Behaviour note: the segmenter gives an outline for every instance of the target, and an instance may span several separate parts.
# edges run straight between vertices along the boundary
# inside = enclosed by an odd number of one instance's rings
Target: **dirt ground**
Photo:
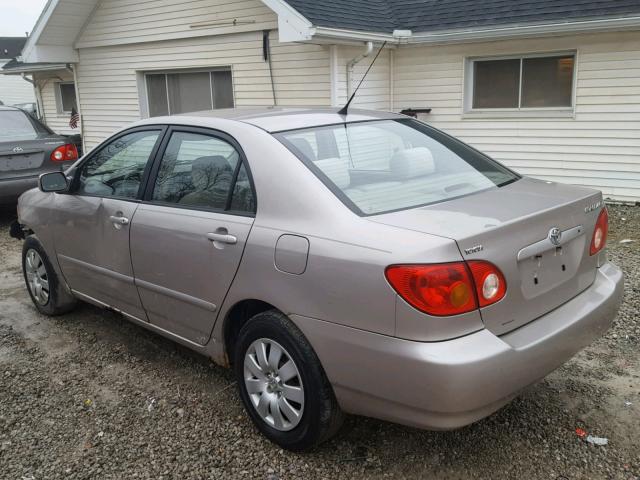
[[[0,479],[186,478],[329,479],[434,478],[637,479],[640,472],[640,207],[611,206],[610,258],[626,270],[625,303],[613,327],[607,335],[491,417],[454,432],[427,432],[363,418],[349,418],[338,437],[307,454],[293,454],[283,451],[260,436],[243,411],[231,377],[227,371],[161,337],[129,323],[117,315],[84,304],[71,314],[53,319],[40,316],[32,306],[25,289],[20,270],[21,243],[7,236],[11,212],[0,213]],[[576,428],[609,440],[606,446],[592,445],[576,434]]]

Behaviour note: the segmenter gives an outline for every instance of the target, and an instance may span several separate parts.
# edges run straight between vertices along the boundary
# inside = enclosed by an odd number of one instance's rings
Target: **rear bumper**
[[[37,186],[39,175],[31,176],[22,178],[0,179],[0,205],[11,204],[16,204],[19,196],[26,191]]]
[[[542,317],[514,331],[499,337],[485,329],[453,340],[430,343],[408,341],[295,315],[291,317],[312,343],[333,386],[340,405],[345,411],[418,427],[434,429],[450,429],[463,426],[487,416],[508,402],[522,389],[549,374],[606,331],[614,318],[622,298],[623,274],[615,265],[606,262],[598,271],[593,285],[570,301]]]

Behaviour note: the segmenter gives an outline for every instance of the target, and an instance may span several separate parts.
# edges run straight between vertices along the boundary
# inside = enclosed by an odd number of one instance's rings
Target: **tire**
[[[41,243],[34,234],[25,239],[22,251],[22,264],[23,274],[28,293],[37,310],[41,313],[50,316],[60,315],[69,312],[76,306],[77,300],[68,292],[60,281]]]
[[[321,443],[337,433],[343,421],[343,416],[331,387],[318,358],[304,335],[285,315],[274,309],[254,315],[241,329],[234,349],[234,370],[240,396],[247,412],[258,429],[270,440],[283,448],[293,451],[307,450]],[[262,368],[258,352],[265,345],[263,363],[276,360],[279,349],[282,353],[277,367]],[[294,363],[292,368],[289,359]]]

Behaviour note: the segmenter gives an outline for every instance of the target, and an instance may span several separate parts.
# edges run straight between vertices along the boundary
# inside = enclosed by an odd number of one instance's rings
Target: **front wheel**
[[[259,430],[270,440],[284,448],[295,451],[308,449],[331,437],[339,428],[342,422],[342,415],[328,380],[315,353],[304,336],[286,316],[275,310],[259,313],[249,320],[241,329],[235,349],[234,368],[241,398],[250,417]]]
[[[74,297],[66,291],[60,282],[40,241],[34,236],[30,236],[25,239],[22,254],[22,265],[25,282],[32,301],[39,312],[50,316],[63,314],[73,309],[77,303]]]

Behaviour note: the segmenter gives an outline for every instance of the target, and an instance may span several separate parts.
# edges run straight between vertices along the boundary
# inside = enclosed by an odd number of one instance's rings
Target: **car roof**
[[[21,111],[20,109],[15,107],[11,106],[0,105],[0,111],[9,111],[16,110]]]
[[[254,108],[246,107],[212,110],[162,117],[155,117],[139,123],[192,123],[198,125],[206,125],[206,119],[223,119],[250,124],[271,133],[289,130],[298,129],[349,122],[355,122],[388,119],[397,119],[406,118],[406,116],[394,113],[359,109],[349,109],[347,116],[338,114],[339,108],[321,108],[313,107],[303,108],[269,107]]]

